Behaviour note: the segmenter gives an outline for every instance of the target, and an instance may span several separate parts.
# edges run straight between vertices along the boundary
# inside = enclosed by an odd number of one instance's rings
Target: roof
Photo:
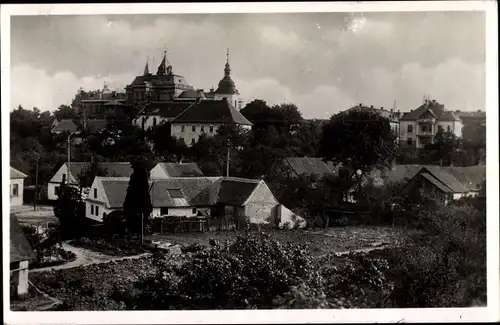
[[[329,162],[324,162],[322,158],[314,157],[286,157],[285,161],[292,170],[294,172],[298,175],[315,175],[319,177],[323,177],[327,175],[333,175],[338,172],[338,168],[333,163]]]
[[[10,263],[12,263],[34,259],[36,256],[15,214],[11,213],[10,216]]]
[[[80,126],[74,121],[70,119],[63,119],[55,126],[52,129],[53,132],[74,132],[79,131]]]
[[[428,173],[449,189],[449,192],[458,193],[464,193],[478,191],[486,178],[486,166],[453,167],[426,166],[422,168],[421,173]]]
[[[203,91],[198,91],[193,89],[189,89],[182,92],[178,97],[179,98],[206,98],[206,97]]]
[[[180,164],[176,163],[157,163],[165,172],[169,177],[203,177],[204,175],[199,166],[195,163],[184,163]]]
[[[453,191],[448,187],[446,186],[429,173],[423,173],[420,175],[426,179],[432,184],[445,193],[449,193]]]
[[[242,206],[261,181],[249,179],[226,177],[178,177],[174,178],[148,181],[151,187],[151,200],[153,207],[180,207],[203,206],[212,206],[221,203]],[[100,181],[104,189],[108,202],[110,208],[121,208],[125,199],[129,178],[119,178],[99,177],[95,179]]]
[[[478,110],[480,111],[471,112],[455,111],[455,115],[461,118],[462,119],[485,119],[486,117],[486,113],[487,112],[483,111]]]
[[[229,101],[224,99],[220,100],[203,100],[195,103],[174,119],[172,123],[214,123],[229,124],[252,125],[252,123],[247,119],[229,103]]]
[[[435,116],[437,120],[442,121],[461,121],[459,117],[454,114],[454,112],[445,110],[443,105],[435,101],[430,101],[423,104],[416,109],[409,112],[403,114],[400,120],[407,121],[416,121],[420,116],[429,111]]]
[[[114,99],[110,101],[105,103],[104,106],[119,106],[123,105],[122,102],[123,100],[119,101],[121,100],[118,100]]]
[[[27,175],[12,167],[10,167],[10,179],[14,179],[25,178],[27,177]]]
[[[88,131],[94,133],[100,132],[106,127],[107,123],[108,122],[104,119],[90,119],[86,121],[87,125],[87,127],[86,125]]]
[[[133,170],[129,162],[104,162],[98,164],[99,168],[106,170],[107,174],[111,176],[120,177],[130,177],[133,171]],[[90,168],[92,162],[70,162],[70,170],[73,182],[77,180],[78,176]],[[55,179],[55,176],[49,181],[53,183],[56,182],[61,182],[63,179]],[[67,162],[60,166],[67,166]]]
[[[154,87],[155,86],[182,86],[177,88],[188,90],[186,89],[192,89],[192,86],[188,85],[184,77],[180,75],[172,74],[167,74],[163,75],[157,75],[139,76],[135,77],[135,78],[129,86],[143,86],[146,82],[150,84]]]
[[[183,112],[190,106],[194,103],[191,102],[177,101],[170,101],[166,102],[152,102],[147,105],[138,115],[158,115],[162,117],[169,118],[174,118]]]
[[[379,108],[371,106],[370,107],[360,104],[355,106],[354,106],[347,110],[348,111],[354,110],[358,111],[362,111],[374,113],[391,120],[397,120],[396,116],[395,116],[393,111],[392,114],[390,110],[387,110],[383,108],[384,107]]]
[[[376,169],[372,170],[369,174],[368,178],[382,178],[387,183],[394,183],[403,181],[408,181],[412,178],[421,170],[424,165],[413,164],[409,164],[405,165],[396,165],[392,168]]]

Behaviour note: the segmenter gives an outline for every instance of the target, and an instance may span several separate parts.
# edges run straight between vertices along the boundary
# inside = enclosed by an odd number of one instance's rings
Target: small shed
[[[21,299],[27,295],[28,291],[28,269],[29,261],[35,260],[36,256],[15,214],[10,213],[10,285],[13,292],[13,296]]]

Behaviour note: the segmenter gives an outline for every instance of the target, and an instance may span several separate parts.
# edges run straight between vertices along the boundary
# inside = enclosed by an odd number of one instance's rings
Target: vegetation
[[[54,214],[57,219],[58,217],[61,234],[62,239],[68,239],[81,236],[85,231],[88,222],[85,216],[85,204],[82,199],[81,189],[61,183],[59,190],[59,194],[54,206]]]

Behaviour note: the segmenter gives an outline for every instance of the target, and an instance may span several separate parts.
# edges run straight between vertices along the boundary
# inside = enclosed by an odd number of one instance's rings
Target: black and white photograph
[[[8,324],[107,323],[115,316],[127,323],[218,323],[214,311],[229,313],[221,322],[395,321],[499,320],[498,207],[498,69],[497,9],[495,1],[369,2],[273,3],[2,5],[2,117],[4,298]],[[149,312],[162,312],[164,317],[148,319]],[[103,312],[91,319],[84,312]],[[354,312],[335,319],[336,312]],[[126,316],[131,310],[145,316]],[[193,311],[206,311],[207,318]]]

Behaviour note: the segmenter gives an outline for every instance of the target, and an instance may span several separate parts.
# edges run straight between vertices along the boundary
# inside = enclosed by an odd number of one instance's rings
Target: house
[[[12,167],[10,167],[10,202],[11,206],[19,206],[23,205],[24,180],[27,176],[27,175]]]
[[[486,166],[454,167],[425,166],[409,181],[405,187],[404,193],[411,194],[417,191],[429,194],[434,194],[446,204],[451,201],[459,199],[463,197],[478,196],[482,185],[486,178]]]
[[[84,91],[83,89],[79,89],[72,102],[72,109],[79,114],[82,119],[93,118],[103,119],[106,117],[111,116],[115,117],[123,112],[123,108],[127,98],[125,93],[121,92],[111,91],[105,82],[102,89],[91,91]]]
[[[78,123],[71,119],[63,119],[54,125],[51,131],[51,132],[55,134],[68,133],[79,134],[81,130],[80,126]]]
[[[399,118],[401,114],[400,111],[395,112],[394,109],[387,110],[382,107],[380,109],[373,106],[373,105],[369,106],[365,106],[361,103],[347,110],[346,112],[351,111],[360,111],[372,113],[388,119],[390,123],[391,128],[395,134],[399,137]]]
[[[216,134],[218,128],[222,125],[237,125],[247,129],[251,129],[252,123],[247,119],[237,110],[233,106],[226,98],[219,100],[204,100],[198,101],[189,106],[184,112],[171,121],[171,135],[184,140],[187,146],[190,146],[196,142],[201,135],[212,136]]]
[[[146,103],[145,106],[137,115],[132,121],[133,125],[137,126],[143,130],[147,130],[155,127],[160,124],[170,122],[183,112],[190,106],[194,103],[191,101],[172,101],[163,102],[153,101]]]
[[[289,214],[278,202],[265,182],[260,180],[226,177],[179,177],[156,180],[150,180],[150,194],[153,207],[152,217],[157,218],[167,216],[182,216],[191,217],[203,215],[215,216],[220,215],[231,215],[235,217],[248,217],[252,223],[267,223],[274,222],[282,215],[289,219]],[[111,212],[122,209],[128,186],[129,178],[103,177],[96,177],[90,190],[90,194],[86,201],[86,216],[92,220],[101,222]]]
[[[444,105],[440,104],[434,100],[426,99],[421,106],[403,115],[400,120],[400,145],[402,149],[412,149],[413,151],[424,148],[428,144],[432,143],[438,130],[443,130],[453,132],[456,137],[461,137],[463,124],[461,118],[452,111],[445,110]]]
[[[325,162],[323,158],[317,157],[286,157],[284,160],[285,165],[289,170],[291,174],[290,176],[294,177],[302,175],[315,176],[319,179],[326,176],[337,175],[339,168],[331,162]]]
[[[10,280],[11,290],[13,289],[13,295],[18,298],[24,298],[28,293],[29,284],[28,281],[28,277],[29,269],[28,271],[29,262],[35,259],[36,256],[15,214],[11,213],[10,216]]]
[[[105,128],[107,124],[107,120],[103,119],[90,119],[83,121],[68,119],[63,119],[52,128],[51,132],[55,134],[68,133],[77,135],[81,134],[82,130],[90,134],[96,134],[102,132]]]
[[[91,168],[91,162],[70,162],[70,166],[68,171],[68,163],[66,162],[60,167],[48,183],[47,194],[49,200],[57,200],[60,183],[69,179],[71,186],[78,186],[79,182],[79,176],[82,175]],[[133,171],[129,162],[104,162],[98,164],[98,168],[102,170],[106,173],[111,176],[130,177]]]
[[[164,163],[159,163],[151,169],[150,174],[150,179],[159,179],[181,177],[203,177],[204,175],[202,171],[196,163],[172,163],[162,162]]]

